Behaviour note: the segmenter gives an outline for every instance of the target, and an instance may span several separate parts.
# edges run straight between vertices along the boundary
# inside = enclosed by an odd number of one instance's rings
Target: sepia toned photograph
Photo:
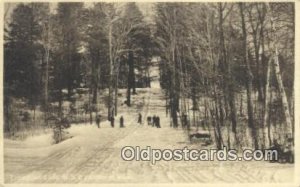
[[[3,144],[3,184],[103,184],[220,184],[257,184],[266,183],[279,184],[296,183],[296,156],[295,142],[296,136],[295,115],[295,34],[296,2],[271,2],[138,2],[54,2],[8,2],[3,2]]]

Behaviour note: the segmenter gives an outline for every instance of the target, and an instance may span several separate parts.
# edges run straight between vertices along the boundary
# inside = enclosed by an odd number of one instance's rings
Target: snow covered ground
[[[91,125],[85,124],[74,125],[68,130],[73,137],[59,144],[52,144],[51,134],[48,134],[32,137],[24,141],[14,141],[5,139],[4,146],[4,155],[5,183],[186,183],[203,182],[208,183],[231,182],[243,182],[247,183],[256,182],[292,182],[294,174],[294,166],[290,164],[282,164],[263,162],[234,162],[226,161],[222,162],[214,161],[160,161],[153,165],[147,161],[124,161],[121,157],[121,149],[125,146],[140,146],[143,148],[150,146],[154,149],[181,149],[185,147],[192,148],[201,148],[201,144],[190,144],[186,134],[181,128],[177,129],[170,128],[170,122],[165,113],[163,94],[159,86],[157,79],[150,88],[142,89],[137,89],[139,95],[134,95],[132,101],[138,102],[139,108],[136,102],[129,111],[125,105],[119,107],[119,114],[115,119],[115,128],[111,128],[108,121],[101,123],[101,128],[98,129],[95,124]],[[158,129],[147,125],[145,120],[147,115],[159,115],[161,119],[161,124],[162,128]],[[123,115],[125,122],[125,128],[119,128],[119,116]],[[137,118],[139,111],[143,116],[143,125],[137,124]],[[152,71],[152,76],[157,75],[158,70],[156,66]]]

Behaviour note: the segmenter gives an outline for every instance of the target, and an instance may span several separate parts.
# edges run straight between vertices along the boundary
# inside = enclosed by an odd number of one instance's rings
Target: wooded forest
[[[93,3],[64,3],[5,3],[4,70],[4,132],[6,137],[26,136],[26,132],[50,129],[57,124],[62,125],[66,119],[70,124],[83,123],[92,123],[95,115],[100,114],[106,119],[118,114],[118,107],[122,104],[131,107],[132,95],[137,94],[135,89],[150,87],[151,78],[149,74],[149,68],[154,57],[159,58],[160,84],[165,96],[166,115],[170,116],[172,128],[185,128],[182,116],[187,115],[189,125],[187,132],[193,127],[206,129],[212,133],[217,149],[247,147],[264,149],[272,146],[276,142],[283,144],[293,143],[294,131],[294,76],[295,14],[294,3],[168,3],[161,2],[151,3],[107,3],[103,2]],[[120,89],[127,89],[126,95],[122,95],[122,100],[118,99]],[[143,10],[141,4],[147,7],[148,11]]]

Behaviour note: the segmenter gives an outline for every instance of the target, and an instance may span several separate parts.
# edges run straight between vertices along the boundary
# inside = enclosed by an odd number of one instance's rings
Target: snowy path
[[[201,148],[195,144],[190,144],[183,130],[170,128],[170,124],[169,120],[165,115],[163,95],[159,87],[158,81],[155,81],[151,89],[138,89],[138,95],[133,96],[133,101],[142,101],[143,108],[132,108],[129,113],[125,106],[120,107],[119,111],[124,116],[126,128],[120,129],[118,126],[119,117],[116,118],[115,128],[111,128],[107,122],[101,124],[100,130],[94,125],[73,125],[69,131],[74,137],[57,145],[46,145],[51,135],[36,137],[25,142],[17,142],[9,140],[5,140],[5,182],[8,183],[183,183],[206,182],[210,183],[221,182],[291,182],[293,179],[293,165],[287,164],[271,164],[267,162],[228,162],[206,161],[161,161],[153,165],[149,162],[145,161],[123,161],[121,157],[121,149],[125,146],[141,146],[142,149],[149,145],[154,149],[175,149],[187,147],[190,148]],[[142,126],[136,123],[138,112],[142,112],[144,121],[146,115],[160,115],[162,128],[160,129],[148,126],[145,122]]]

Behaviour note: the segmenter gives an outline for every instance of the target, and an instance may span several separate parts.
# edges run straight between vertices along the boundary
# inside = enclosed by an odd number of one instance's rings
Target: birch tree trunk
[[[270,57],[269,61],[268,59],[267,70],[266,84],[265,86],[264,109],[263,111],[264,115],[262,127],[263,129],[263,143],[264,147],[269,146],[271,146],[269,141],[268,140],[267,135],[268,133],[267,122],[269,115],[269,107],[270,95],[269,90],[270,82],[271,66],[271,62],[273,57]]]
[[[119,63],[114,66],[116,66],[115,69],[115,75],[116,73],[115,77],[116,81],[115,79],[115,88],[114,92],[115,91],[114,106],[114,114],[111,114],[116,116],[117,115],[118,107],[118,86],[119,80],[118,82],[119,78]]]
[[[273,64],[274,66],[275,74],[277,81],[279,89],[279,93],[281,98],[284,112],[286,120],[286,134],[291,137],[292,137],[293,132],[292,129],[292,122],[289,110],[289,106],[286,94],[283,83],[281,75],[280,66],[279,68],[278,50],[276,46],[275,51],[275,55]]]
[[[111,115],[112,107],[112,95],[113,87],[112,89],[113,77],[113,63],[112,46],[112,23],[110,23],[109,28],[109,34],[108,38],[109,42],[109,50],[110,66],[109,83],[109,90],[108,107],[108,120],[110,120],[112,113]]]
[[[172,81],[171,94],[171,112],[173,124],[173,127],[177,128],[178,126],[177,112],[178,110],[179,104],[178,91],[175,87],[179,85],[176,85],[177,70],[177,66],[176,59],[177,61],[176,54],[176,44],[177,46],[176,38],[177,34],[176,33],[176,29],[173,29],[173,31],[171,35],[171,56],[173,68],[171,71],[172,74],[171,79],[172,77],[171,83]],[[176,15],[177,10],[176,7],[173,11],[174,25],[172,26],[176,26]],[[178,82],[179,84],[181,83],[179,82]]]
[[[290,114],[288,101],[284,87],[282,79],[281,74],[279,63],[279,55],[278,48],[276,43],[278,40],[276,33],[276,29],[273,16],[272,13],[272,11],[268,3],[267,6],[270,12],[271,12],[270,19],[271,26],[272,30],[273,40],[272,44],[274,55],[274,59],[273,64],[275,72],[275,76],[278,84],[279,92],[280,97],[281,97],[284,114],[286,119],[285,134],[289,137],[293,137],[293,127],[291,118]]]

